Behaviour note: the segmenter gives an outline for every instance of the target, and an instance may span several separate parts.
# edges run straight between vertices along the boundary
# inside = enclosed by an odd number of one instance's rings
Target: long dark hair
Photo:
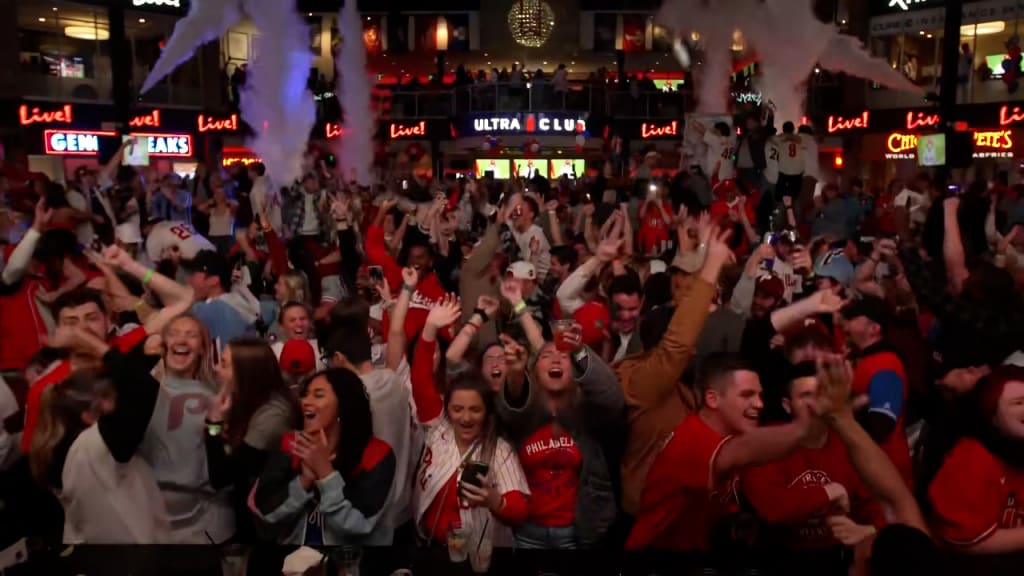
[[[242,442],[253,414],[276,395],[285,400],[290,400],[291,396],[289,389],[285,383],[275,354],[266,341],[251,336],[232,340],[229,345],[231,351],[234,380],[233,406],[227,420],[225,432],[225,438],[230,445],[237,446]],[[298,421],[298,408],[291,402],[293,423]]]
[[[372,414],[369,399],[360,377],[350,370],[342,368],[333,368],[315,374],[306,381],[303,387],[302,396],[306,394],[310,383],[321,376],[327,380],[336,396],[338,416],[341,426],[340,439],[333,467],[344,477],[355,471],[360,463],[364,452],[373,435]]]
[[[454,392],[462,390],[476,392],[480,397],[485,407],[486,415],[480,438],[480,460],[490,462],[496,448],[498,433],[498,423],[495,409],[496,401],[495,393],[479,371],[474,368],[468,368],[450,376],[447,387],[444,393],[444,406],[446,419],[448,407]]]

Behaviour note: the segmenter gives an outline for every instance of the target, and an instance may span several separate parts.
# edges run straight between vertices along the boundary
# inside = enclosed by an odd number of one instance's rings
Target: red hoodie
[[[826,443],[821,449],[802,449],[784,459],[746,470],[741,477],[741,490],[753,506],[759,517],[772,526],[774,534],[782,541],[777,543],[788,548],[807,549],[820,549],[838,545],[825,523],[825,516],[837,514],[824,488],[827,483],[840,483],[849,493],[851,510],[850,517],[859,524],[871,524],[878,528],[884,527],[884,514],[878,502],[873,499],[850,464],[845,446],[836,434],[830,434]]]
[[[405,330],[407,341],[411,342],[417,337],[424,327],[429,310],[443,298],[446,293],[435,274],[431,273],[420,279],[415,292],[412,296],[408,312],[405,321]],[[367,230],[365,246],[367,259],[370,264],[382,267],[386,279],[394,294],[398,294],[403,284],[402,275],[402,268],[388,252],[386,247],[383,228],[371,225]],[[385,335],[387,329],[385,325]]]

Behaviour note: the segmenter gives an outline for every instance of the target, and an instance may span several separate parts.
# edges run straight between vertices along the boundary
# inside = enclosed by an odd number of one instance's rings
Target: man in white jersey
[[[154,224],[146,240],[146,251],[149,258],[152,262],[169,259],[177,263],[181,259],[192,259],[202,250],[214,250],[213,245],[204,237],[198,234],[192,226],[182,222],[164,221]]]
[[[719,182],[735,178],[735,171],[734,160],[736,145],[736,140],[731,128],[727,123],[719,121],[710,130],[695,120],[695,128],[703,134],[703,142],[707,146],[704,170],[711,178],[712,187]]]
[[[793,123],[788,121],[783,124],[783,133],[776,137],[776,144],[778,160],[778,178],[775,195],[777,200],[786,195],[797,199],[800,194],[805,167],[806,155],[806,148],[800,136],[795,133],[795,127]]]

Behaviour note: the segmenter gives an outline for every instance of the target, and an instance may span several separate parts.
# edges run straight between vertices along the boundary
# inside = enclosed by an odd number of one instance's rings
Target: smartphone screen
[[[369,279],[371,283],[378,284],[383,282],[384,278],[383,268],[380,266],[368,266],[368,273]]]

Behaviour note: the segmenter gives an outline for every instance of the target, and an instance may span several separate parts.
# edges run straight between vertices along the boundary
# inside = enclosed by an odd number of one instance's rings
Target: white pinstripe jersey
[[[464,462],[470,460],[475,452],[475,447],[468,452],[466,457],[460,456],[451,424],[443,415],[424,425],[426,429],[425,447],[419,463],[414,481],[414,500],[417,527],[421,532],[424,525],[432,528],[437,518],[423,518],[428,508],[445,489],[453,474],[461,475]],[[528,483],[517,456],[510,444],[503,439],[499,439],[493,456],[489,465],[490,469],[488,475],[502,495],[515,490],[529,496]],[[481,507],[471,508],[459,507],[462,526],[470,537],[479,539],[486,525],[494,546],[512,546],[512,532],[486,509]]]

